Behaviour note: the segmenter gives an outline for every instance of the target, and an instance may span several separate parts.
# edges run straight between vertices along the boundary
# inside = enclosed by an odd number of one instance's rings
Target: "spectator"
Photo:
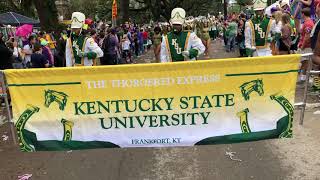
[[[139,45],[139,53],[141,56],[144,52],[144,42],[143,33],[143,29],[141,29],[139,30],[141,31],[137,30],[137,34]]]
[[[143,30],[142,34],[143,40],[143,50],[144,52],[147,48],[148,42],[148,35],[149,37],[147,30]]]
[[[53,37],[54,32],[50,32],[52,33],[46,33],[44,37],[47,42],[48,42],[48,46],[50,49],[53,55],[54,53],[55,55],[56,42],[54,36]]]
[[[50,48],[47,46],[49,45],[47,41],[45,40],[43,40],[39,43],[41,43],[42,49],[42,53],[48,61],[49,63],[49,67],[53,67],[54,65],[54,57],[52,53]]]
[[[99,42],[96,30],[92,29],[89,31],[89,33],[91,38],[93,38],[96,43],[99,44]]]
[[[285,12],[282,16],[282,23],[281,34],[281,38],[279,40],[279,54],[282,55],[286,54],[290,54],[290,48],[292,44],[291,33],[292,35],[292,28],[290,24],[290,16],[286,13]]]
[[[99,47],[103,47],[102,46],[105,36],[105,34],[102,30],[99,34],[99,38],[98,43]]]
[[[3,40],[3,35],[1,32],[0,37],[0,58],[1,56],[0,63],[0,69],[2,70],[7,69],[11,69],[12,67],[12,57],[13,59],[12,55],[13,55],[12,51],[9,50],[6,46]]]
[[[49,63],[45,56],[42,53],[42,49],[41,44],[37,43],[35,44],[34,45],[34,52],[31,56],[31,60],[32,68],[47,68],[49,67]]]
[[[36,36],[32,35],[30,36],[29,36],[28,40],[28,44],[23,47],[23,51],[22,52],[24,53],[25,57],[23,61],[23,63],[24,67],[29,68],[32,66],[30,64],[31,60],[31,56],[33,52],[33,47],[36,42]]]
[[[277,11],[273,13],[273,18],[271,32],[273,39],[273,41],[271,43],[272,54],[275,55],[279,54],[278,49],[279,51],[279,41],[281,37],[282,23],[282,15],[285,14],[280,11]]]
[[[228,47],[227,51],[229,52],[230,51],[234,51],[235,46],[235,42],[238,30],[238,26],[236,22],[236,21],[235,17],[229,24],[227,28],[228,40]]]
[[[240,19],[238,25],[238,33],[237,40],[238,38],[239,49],[240,57],[246,57],[245,46],[245,38],[244,34],[245,26],[246,18],[245,20],[246,15],[243,13],[240,14]]]
[[[317,66],[318,64],[318,71],[320,68],[319,69],[320,65],[320,18],[316,23],[311,33],[311,47],[313,51],[314,54],[313,61]],[[315,76],[313,81],[313,85],[312,87],[314,91],[319,91],[320,89],[320,75],[316,75],[318,76]],[[318,17],[320,17],[320,0],[316,0],[318,1],[315,1],[316,11],[317,18]]]
[[[310,10],[310,18],[313,20],[315,20],[315,7],[314,0],[300,0],[300,2],[301,2],[303,6],[301,7],[305,8],[309,8]]]
[[[302,10],[306,8],[309,8],[310,12],[310,16],[314,21],[315,17],[315,11],[314,0],[290,0],[291,8],[291,13],[293,16],[295,20],[295,25],[298,33],[303,33],[301,32],[300,31],[300,26],[301,22],[304,23],[304,20],[302,16]]]
[[[161,28],[157,26],[157,27],[154,28],[154,33],[155,31],[153,38],[154,51],[156,62],[156,63],[160,63],[160,58],[161,42],[162,37],[161,34]]]
[[[113,65],[118,64],[117,59],[117,51],[119,44],[119,43],[116,36],[116,31],[115,29],[111,29],[108,34],[104,40],[103,44],[104,56],[101,60],[102,60],[101,63],[103,65]]]
[[[304,19],[304,23],[301,29],[301,38],[298,45],[301,54],[312,53],[311,46],[310,34],[314,26],[314,24],[311,18],[310,17],[310,10],[309,8],[305,8],[301,11],[302,13],[302,18]],[[306,58],[302,58],[302,64],[299,79],[299,81],[304,81],[306,80],[306,76],[307,64],[308,57],[304,57]]]
[[[150,50],[153,44],[152,41],[154,35],[154,31],[150,29],[152,28],[149,26],[147,31],[148,33],[148,35],[147,46],[148,44],[147,49]]]
[[[130,45],[131,43],[128,37],[126,36],[128,35],[124,35],[122,40],[121,43],[122,54],[122,58],[124,61],[124,63],[132,63],[132,61],[130,51]]]
[[[7,42],[7,47],[13,52],[12,65],[14,69],[23,69],[21,54],[22,49],[18,47],[18,42],[13,38],[12,37],[8,43]]]
[[[136,31],[133,36],[134,40],[134,46],[135,56],[138,57],[139,57],[139,41],[138,36]]]
[[[66,66],[65,61],[65,56],[66,42],[67,38],[66,36],[66,32],[64,32],[60,34],[60,37],[57,42],[56,50],[56,54],[54,56],[54,66],[57,67],[64,67]]]

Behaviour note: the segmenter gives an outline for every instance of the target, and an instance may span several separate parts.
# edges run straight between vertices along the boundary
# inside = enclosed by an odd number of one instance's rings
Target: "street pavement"
[[[294,124],[294,138],[288,139],[277,139],[246,143],[172,148],[135,148],[113,149],[100,149],[65,152],[46,152],[24,153],[20,152],[17,147],[13,145],[9,129],[8,124],[0,126],[0,136],[5,135],[9,136],[8,141],[0,141],[0,180],[13,180],[17,179],[18,175],[27,174],[32,174],[32,180],[151,180],[265,180],[320,180],[320,116],[312,113],[318,109],[308,109],[306,113],[305,121],[303,126],[298,125],[299,112],[297,109]],[[213,42],[210,51],[210,58],[217,58],[238,57],[237,52],[231,53],[224,52],[221,42]],[[138,63],[148,63],[153,62],[153,52],[152,50],[138,59]],[[236,160],[232,160],[227,154],[234,151]],[[297,99],[301,99],[301,90],[298,88]]]

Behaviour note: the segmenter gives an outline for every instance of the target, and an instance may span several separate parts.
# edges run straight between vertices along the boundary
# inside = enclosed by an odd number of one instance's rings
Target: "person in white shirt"
[[[23,61],[23,66],[26,68],[31,68],[31,56],[33,52],[33,47],[36,42],[36,36],[31,35],[28,39],[29,42],[30,43],[24,46],[22,51],[24,54],[25,55]]]
[[[125,34],[122,40],[121,45],[122,53],[122,57],[125,63],[132,63],[132,60],[130,52],[130,47],[131,43],[127,35]]]
[[[281,21],[283,13],[281,11],[277,11],[273,13],[272,18],[271,32],[273,41],[271,43],[272,54],[274,55],[278,55],[279,53],[279,41],[281,37],[282,21]]]
[[[12,64],[14,69],[21,69],[23,68],[21,56],[22,52],[22,49],[18,47],[18,43],[19,42],[15,41],[13,43],[13,57],[14,59],[13,64]]]

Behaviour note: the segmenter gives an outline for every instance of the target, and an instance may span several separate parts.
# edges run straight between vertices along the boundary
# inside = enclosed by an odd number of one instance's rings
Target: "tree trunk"
[[[33,0],[40,20],[40,24],[42,29],[51,31],[59,28],[58,18],[57,9],[55,4],[55,0],[45,0],[47,1],[39,0]]]
[[[120,0],[120,9],[119,7],[120,13],[119,12],[120,16],[119,15],[120,19],[119,18],[120,22],[120,23],[124,23],[129,20],[129,13],[128,15],[129,9],[129,0]]]
[[[228,8],[227,9],[228,5],[228,0],[224,0],[224,18],[226,18],[228,14],[227,10]]]

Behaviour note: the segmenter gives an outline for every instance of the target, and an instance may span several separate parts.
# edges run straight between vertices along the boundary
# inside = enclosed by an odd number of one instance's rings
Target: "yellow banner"
[[[150,147],[173,146],[186,146],[240,142],[282,137],[292,137],[292,123],[296,81],[300,56],[296,55],[283,56],[213,60],[190,62],[90,67],[39,69],[17,70],[6,70],[5,73],[12,101],[14,122],[17,128],[21,149],[25,151],[48,150],[63,150],[114,147]]]

